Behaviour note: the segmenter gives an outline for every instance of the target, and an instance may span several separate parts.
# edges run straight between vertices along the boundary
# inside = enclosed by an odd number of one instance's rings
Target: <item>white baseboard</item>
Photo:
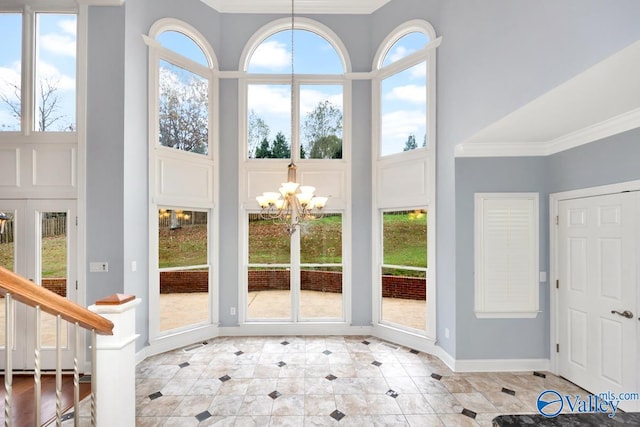
[[[238,326],[230,327],[219,327],[219,336],[272,336],[295,335],[372,335],[373,329],[371,326],[353,326],[347,323],[317,324],[291,323],[245,323]]]
[[[550,359],[455,359],[439,346],[430,338],[383,325],[367,326],[353,326],[346,323],[323,324],[265,323],[245,323],[238,326],[210,327],[204,328],[180,335],[163,337],[152,341],[149,346],[145,347],[136,353],[136,364],[151,356],[183,347],[202,341],[222,336],[236,337],[247,336],[343,335],[348,336],[371,336],[426,353],[436,356],[448,366],[453,372],[487,372],[550,371]]]
[[[454,361],[454,366],[452,370],[456,372],[506,372],[529,371],[549,371],[550,367],[550,359],[458,359]]]

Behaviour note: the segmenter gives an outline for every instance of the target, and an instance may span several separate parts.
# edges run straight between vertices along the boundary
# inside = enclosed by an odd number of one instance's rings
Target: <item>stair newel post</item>
[[[142,300],[131,295],[116,294],[99,300],[87,309],[113,322],[113,335],[97,335],[94,345],[96,354],[92,362],[92,386],[95,382],[95,421],[97,426],[135,426],[135,341],[139,335],[135,333],[135,308]]]

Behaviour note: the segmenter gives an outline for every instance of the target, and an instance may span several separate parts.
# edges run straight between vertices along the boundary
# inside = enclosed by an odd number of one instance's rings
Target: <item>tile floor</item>
[[[548,373],[519,372],[515,373],[453,373],[436,357],[370,337],[332,336],[291,337],[224,337],[213,339],[204,344],[176,350],[148,358],[137,366],[136,381],[136,426],[343,426],[404,425],[425,427],[432,426],[489,426],[497,414],[535,413],[535,401],[539,393],[549,387],[563,392],[585,394],[582,389]],[[83,402],[81,414],[86,422],[87,402]]]

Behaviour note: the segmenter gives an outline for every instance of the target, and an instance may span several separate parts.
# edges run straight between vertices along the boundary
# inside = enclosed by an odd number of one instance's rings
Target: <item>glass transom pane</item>
[[[382,83],[382,103],[381,152],[382,156],[408,151],[427,146],[427,100],[426,77],[426,62],[422,62],[414,66],[384,79]]]
[[[294,69],[296,74],[344,74],[344,68],[340,57],[334,48],[327,40],[315,33],[305,30],[294,30]],[[265,39],[254,51],[248,63],[247,71],[251,73],[286,74],[291,72],[291,30],[285,30],[274,34]]]
[[[47,13],[37,13],[36,18],[36,42],[34,95],[35,99],[34,126],[35,131],[76,131],[76,42],[77,22],[76,15]]]
[[[0,38],[2,41],[2,55],[0,55],[0,131],[20,131],[21,106],[21,65],[22,15],[14,13],[0,13]]]
[[[205,55],[201,48],[191,38],[180,32],[176,31],[164,31],[156,37],[163,47],[169,49],[206,67],[210,66],[209,65]]]
[[[407,34],[394,43],[388,51],[384,58],[382,65],[383,67],[395,62],[421,49],[431,41],[429,36],[421,32],[412,32]]]

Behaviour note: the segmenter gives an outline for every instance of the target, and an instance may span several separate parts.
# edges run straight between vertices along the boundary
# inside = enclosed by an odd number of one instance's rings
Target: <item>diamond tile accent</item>
[[[209,411],[205,411],[200,413],[195,416],[198,421],[201,422],[211,417],[212,415]]]
[[[546,378],[546,374],[539,372],[534,371],[533,374],[535,376],[543,378]]]
[[[330,416],[336,420],[339,421],[346,416],[345,415],[345,414],[340,411],[336,409],[336,410],[331,413]]]
[[[369,341],[365,340],[361,342],[363,343],[362,344],[368,345],[371,343]]]
[[[411,353],[416,355],[420,353],[420,352],[414,349],[411,349],[410,352]]]
[[[290,344],[289,342],[285,340],[286,341],[281,342],[281,345],[285,346]]]
[[[439,381],[442,379],[442,375],[436,374],[437,373],[433,373],[432,372],[431,377]]]
[[[154,400],[163,396],[161,392],[159,391],[154,393],[153,393],[148,396],[151,400]]]
[[[466,416],[470,418],[475,419],[477,415],[476,412],[472,411],[468,409],[464,408],[461,413]]]
[[[325,377],[325,378],[330,381],[332,381],[336,379],[338,378],[332,374],[330,374]]]
[[[74,412],[70,412],[66,414],[65,414],[61,417],[61,421],[64,421],[69,420],[74,418]]]
[[[517,393],[513,390],[506,388],[503,387],[501,391],[504,393],[508,394],[512,396],[515,396],[516,394]]]
[[[274,390],[274,391],[268,394],[268,396],[275,400],[276,399],[282,395],[281,393],[276,390]]]
[[[227,375],[225,375],[221,377],[218,379],[222,382],[225,382],[231,379],[231,377]]]
[[[277,366],[282,367],[286,365],[288,365],[283,361],[281,361],[277,363]]]
[[[378,367],[382,365],[382,363],[377,361],[373,361],[371,364]]]
[[[236,356],[239,356],[245,353],[242,351],[238,351],[234,353]]]
[[[393,390],[391,389],[387,391],[386,394],[387,395],[395,399],[396,398],[400,395],[399,394]]]
[[[331,354],[332,354],[332,352],[328,350],[325,350],[324,352],[323,350],[323,354],[327,355],[327,356]]]
[[[184,368],[191,365],[190,364],[189,362],[185,362],[183,363],[182,363],[178,365],[180,368]]]

